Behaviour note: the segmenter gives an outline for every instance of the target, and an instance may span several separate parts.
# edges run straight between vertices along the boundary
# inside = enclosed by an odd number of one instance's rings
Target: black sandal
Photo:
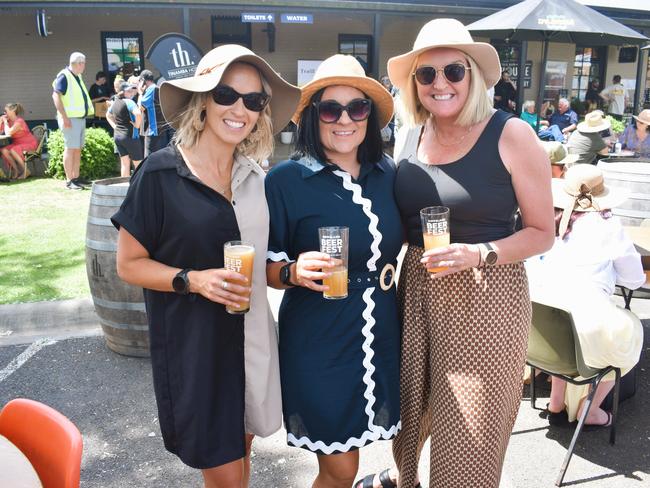
[[[378,477],[382,488],[397,488],[397,486],[391,479],[389,473],[389,467],[379,473]],[[354,484],[354,488],[374,488],[373,482],[376,474],[369,474],[362,479],[358,481]],[[417,488],[421,488],[419,484]]]

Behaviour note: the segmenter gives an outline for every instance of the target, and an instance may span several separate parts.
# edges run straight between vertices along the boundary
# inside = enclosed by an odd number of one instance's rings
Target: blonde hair
[[[22,104],[15,102],[17,103],[9,103],[5,105],[5,109],[8,109],[16,113],[16,116],[22,116],[24,113],[24,108]]]
[[[463,53],[470,67],[470,83],[468,97],[463,108],[457,118],[456,123],[462,126],[470,126],[478,123],[492,114],[493,106],[488,94],[485,79],[477,63],[467,53]],[[403,108],[402,115],[407,126],[414,127],[424,125],[428,118],[434,118],[421,103],[418,97],[415,77],[409,74],[409,79],[404,89],[399,92]],[[414,72],[417,66],[419,55],[411,66],[410,73]]]
[[[250,133],[235,149],[235,156],[242,155],[260,163],[266,159],[274,152],[274,139],[270,103],[259,115],[258,121]],[[205,124],[200,118],[211,92],[202,93],[193,93],[184,111],[178,115],[175,122],[178,127],[173,138],[176,144],[186,147],[192,147],[197,144]],[[261,82],[265,93],[272,95],[271,87],[260,73]]]

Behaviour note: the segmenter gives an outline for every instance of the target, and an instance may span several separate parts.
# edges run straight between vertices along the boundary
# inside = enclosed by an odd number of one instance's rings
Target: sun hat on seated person
[[[422,27],[413,45],[413,49],[407,53],[390,58],[388,62],[388,74],[391,81],[397,88],[402,89],[406,86],[413,75],[412,71],[415,60],[421,53],[434,48],[446,48],[457,49],[471,56],[479,67],[485,80],[487,89],[493,87],[499,80],[501,76],[501,66],[496,49],[491,44],[480,42],[475,42],[467,29],[462,23],[455,19],[433,19]]]
[[[239,45],[232,44],[216,47],[202,57],[193,76],[176,80],[166,81],[160,86],[160,104],[164,117],[174,128],[178,128],[178,118],[183,112],[194,93],[204,93],[213,90],[219,83],[224,73],[232,63],[241,62],[255,66],[264,77],[272,91],[270,105],[274,134],[279,133],[289,121],[300,96],[300,90],[280,77],[266,61],[248,49]]]
[[[638,116],[633,116],[634,119],[641,122],[642,123],[648,125],[650,125],[650,109],[645,109],[640,112]]]
[[[597,133],[610,128],[612,124],[605,118],[604,113],[600,110],[595,110],[585,115],[585,120],[577,125],[577,130],[582,133]]]
[[[552,185],[553,204],[555,208],[563,209],[563,213],[559,227],[559,235],[564,236],[573,211],[583,212],[600,211],[616,208],[628,198],[629,193],[625,189],[607,187],[605,183],[602,171],[594,165],[588,164],[579,164],[571,167],[566,171],[563,179],[553,178]]]
[[[350,55],[336,54],[324,60],[317,69],[312,80],[302,87],[300,101],[292,119],[294,123],[298,123],[302,113],[315,93],[324,88],[337,85],[349,86],[360,90],[372,100],[373,108],[377,112],[380,128],[385,127],[390,121],[393,115],[394,106],[392,96],[381,83],[367,76],[362,66],[356,58]]]
[[[579,158],[579,154],[569,154],[565,146],[561,143],[557,141],[541,141],[552,165],[566,166],[568,167],[577,161]]]

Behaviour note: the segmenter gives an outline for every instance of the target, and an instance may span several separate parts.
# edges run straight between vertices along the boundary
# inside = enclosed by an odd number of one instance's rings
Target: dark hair
[[[295,153],[291,157],[296,160],[302,157],[311,157],[323,163],[330,163],[324,151],[320,137],[319,128],[320,122],[317,110],[313,103],[321,101],[325,87],[314,94],[300,116],[296,133]],[[381,131],[374,103],[367,122],[366,136],[358,148],[357,159],[362,164],[367,162],[378,163],[383,157]]]
[[[99,71],[96,73],[95,80],[99,80],[101,78],[107,78],[107,76],[105,72],[103,71]]]
[[[615,83],[619,83],[621,80],[621,76],[619,75],[614,75],[613,78],[613,82]]]
[[[582,212],[572,211],[572,213],[567,226],[567,229],[564,234],[561,238],[564,239],[571,233],[574,222],[588,213],[589,212]],[[555,208],[555,235],[559,237],[559,227],[562,216],[564,210],[559,208]],[[612,213],[610,209],[606,209],[598,212],[603,219],[608,219],[612,217]]]

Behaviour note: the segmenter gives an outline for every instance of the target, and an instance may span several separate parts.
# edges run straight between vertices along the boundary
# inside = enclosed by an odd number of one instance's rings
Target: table
[[[12,443],[4,436],[0,435],[0,486],[4,487],[21,488],[42,488],[42,485],[36,472],[26,456]]]
[[[3,147],[8,145],[12,143],[12,139],[10,136],[4,135],[0,135],[0,147]]]

